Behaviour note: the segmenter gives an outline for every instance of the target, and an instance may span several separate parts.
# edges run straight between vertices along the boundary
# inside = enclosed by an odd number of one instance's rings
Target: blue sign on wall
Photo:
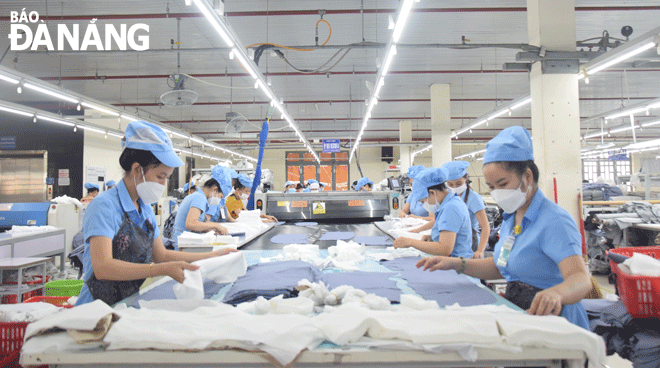
[[[339,139],[326,139],[328,140],[323,140],[323,152],[326,153],[333,153],[340,152],[341,148]]]
[[[46,184],[49,185],[54,185],[55,183],[55,179],[53,178],[46,178]]]
[[[0,150],[16,149],[16,137],[14,136],[1,136],[0,139]]]

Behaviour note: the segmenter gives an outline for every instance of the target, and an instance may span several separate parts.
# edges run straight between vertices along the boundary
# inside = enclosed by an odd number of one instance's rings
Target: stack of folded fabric
[[[322,273],[318,268],[306,261],[288,261],[264,263],[257,264],[249,267],[245,275],[238,278],[223,299],[224,303],[235,305],[245,302],[254,301],[257,297],[262,296],[267,299],[282,295],[286,298],[297,296],[298,292],[296,289],[300,280],[306,279],[312,282],[316,282],[322,279]]]

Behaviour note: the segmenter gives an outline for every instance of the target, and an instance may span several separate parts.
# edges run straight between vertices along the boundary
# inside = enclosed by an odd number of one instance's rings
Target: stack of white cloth
[[[621,264],[627,267],[620,267],[625,273],[637,276],[643,276],[660,277],[660,261],[650,256],[644,254],[638,253],[634,253],[632,257],[626,260]]]
[[[396,228],[400,229],[409,228],[416,228],[426,224],[428,221],[422,219],[410,217],[407,217],[403,218],[397,218],[393,219],[393,227]]]
[[[4,304],[0,304],[0,322],[33,322],[43,318],[62,309],[51,304],[43,302],[36,302],[34,303]]]
[[[331,246],[327,249],[330,255],[330,261],[326,267],[331,267],[349,271],[354,271],[359,269],[358,265],[366,260],[365,247],[364,245],[351,241],[346,242],[338,239],[336,246]]]
[[[261,211],[259,210],[242,210],[236,220],[238,222],[261,222]]]
[[[193,233],[195,232],[184,231],[177,239],[179,246],[192,245],[210,245],[214,243],[216,238],[214,231],[210,231],[205,233]]]
[[[78,199],[64,195],[55,198],[51,200],[51,202],[59,204],[73,204],[79,207],[80,208],[82,208],[82,204]]]
[[[23,226],[13,225],[11,229],[5,232],[13,235],[20,235],[24,234],[37,233],[49,231],[58,230],[58,228],[49,225],[43,226]]]
[[[227,283],[236,281],[237,278],[246,274],[247,268],[247,263],[243,252],[234,252],[223,256],[210,258],[191,263],[194,265],[199,265],[199,269],[194,271],[190,270],[184,270],[184,283],[176,283],[173,287],[174,293],[178,299],[189,299],[200,300],[204,299],[204,293],[203,280],[209,279],[217,283]]]
[[[422,240],[422,238],[426,235],[431,235],[431,230],[425,230],[418,233],[415,233],[408,231],[413,228],[407,228],[403,229],[399,228],[395,228],[388,231],[389,234],[396,239],[400,237],[404,237],[413,239],[418,240]]]
[[[276,261],[297,260],[304,261],[313,264],[319,268],[323,268],[329,262],[328,258],[324,259],[320,257],[320,251],[318,245],[312,244],[290,244],[284,246],[281,253],[275,257],[267,258],[260,258],[260,263],[266,263]]]

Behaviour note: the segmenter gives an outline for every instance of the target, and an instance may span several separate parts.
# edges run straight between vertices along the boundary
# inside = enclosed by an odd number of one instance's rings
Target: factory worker
[[[424,258],[416,266],[431,270],[452,269],[480,279],[496,279],[505,278],[508,282],[505,297],[532,315],[561,315],[574,324],[588,329],[587,315],[580,301],[591,291],[592,285],[581,255],[581,237],[574,220],[568,212],[545,197],[538,187],[539,173],[534,161],[531,137],[526,129],[516,126],[505,129],[488,143],[483,162],[483,173],[493,198],[505,212],[500,234],[500,239],[495,248],[494,258],[466,260],[441,257]]]
[[[298,191],[294,188],[289,188],[291,189],[286,190],[286,193],[295,193]]]
[[[303,192],[304,190],[304,188],[302,184],[300,183],[299,182],[296,186],[296,192]]]
[[[413,247],[428,254],[457,257],[471,258],[473,254],[472,247],[472,235],[469,214],[465,203],[446,188],[446,172],[440,168],[428,168],[416,174],[413,185],[412,201],[424,201],[423,205],[428,212],[435,214],[435,222],[430,236],[426,235],[420,240],[403,237],[396,239],[393,244],[395,248],[402,248]]]
[[[108,180],[110,181],[106,182],[106,187],[107,189],[111,189],[112,187],[116,186],[116,182],[113,180]]]
[[[194,185],[193,181],[189,181],[191,182],[184,184],[183,189],[183,193],[186,194],[191,194],[197,190],[196,186]]]
[[[313,184],[317,184],[317,189],[319,189],[320,186],[318,185],[319,183],[317,180],[313,179],[309,179],[307,183],[307,187],[302,191],[305,192],[311,192],[311,185]],[[319,191],[317,190],[316,190],[317,193]]]
[[[210,216],[210,222],[231,222],[235,221],[229,216],[225,205],[226,199],[230,194],[232,190],[230,169],[217,164],[212,170],[212,178],[216,179],[220,185],[221,192],[218,195],[218,199],[212,198],[209,202],[209,209],[208,213]]]
[[[87,194],[79,201],[82,203],[90,203],[99,193],[99,189],[100,191],[98,184],[88,182],[84,184],[85,189],[87,190]]]
[[[411,217],[423,218],[427,218],[431,215],[424,208],[421,202],[417,201],[412,201],[412,196],[408,195],[405,204],[400,212],[399,217],[403,218],[409,215],[413,215]],[[417,165],[409,167],[407,174],[409,178],[411,187],[414,181],[414,176],[426,168],[422,165]],[[435,219],[432,218],[428,221],[432,221]]]
[[[441,166],[447,173],[447,188],[462,199],[467,205],[470,216],[473,233],[473,244],[472,248],[474,252],[473,258],[482,258],[490,235],[490,225],[485,210],[485,205],[481,196],[470,187],[470,181],[468,177],[467,169],[470,164],[465,161],[452,161]]]
[[[118,161],[125,172],[123,179],[113,188],[99,195],[87,208],[83,222],[83,232],[85,236],[85,246],[83,255],[84,283],[76,304],[80,305],[99,299],[107,304],[112,305],[137,292],[147,277],[169,276],[179,282],[184,281],[184,270],[195,270],[199,268],[190,262],[226,254],[234,250],[224,250],[206,253],[185,253],[166,250],[162,242],[154,213],[151,206],[161,197],[166,187],[167,180],[175,168],[184,164],[173,150],[171,141],[166,133],[155,125],[140,121],[134,121],[128,124],[122,143],[123,151]]]
[[[177,238],[185,231],[204,233],[209,231],[213,231],[217,234],[225,235],[229,233],[226,228],[218,223],[211,221],[211,214],[209,211],[209,205],[218,206],[223,196],[221,186],[229,186],[230,177],[224,176],[225,172],[218,171],[214,168],[211,179],[207,180],[200,189],[185,197],[181,203],[175,219],[172,238],[175,250],[178,250]]]
[[[351,190],[355,190],[356,184],[357,186],[358,181],[356,180],[355,182],[354,180],[351,186]]]
[[[289,193],[291,189],[294,189],[295,192],[296,183],[293,181],[287,181],[285,184],[285,188],[284,192],[287,193]]]
[[[318,193],[320,191],[320,187],[319,183],[313,183],[309,185],[310,192],[314,193]]]
[[[230,216],[234,220],[236,220],[242,210],[246,210],[242,200],[248,200],[253,183],[253,180],[248,177],[244,174],[239,174],[234,185],[234,192],[230,195],[228,197],[225,203]],[[264,222],[275,222],[279,221],[275,217],[263,214],[260,215]]]
[[[237,171],[233,169],[229,168],[229,170],[231,178],[232,187],[234,186],[237,181],[238,183],[238,175],[239,175]]]
[[[369,192],[373,190],[373,181],[369,180],[368,177],[364,177],[360,179],[359,179],[356,185],[355,186],[355,190],[358,191],[369,191]]]

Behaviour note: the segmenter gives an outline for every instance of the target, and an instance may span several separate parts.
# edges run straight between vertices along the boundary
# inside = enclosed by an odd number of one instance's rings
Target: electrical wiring
[[[329,34],[327,38],[324,43],[321,44],[321,46],[325,46],[328,42],[331,36],[332,32],[331,26],[330,25],[326,20],[322,19],[318,20],[315,27],[315,37],[317,47],[318,45],[318,27],[319,23],[323,22],[326,23],[329,29]]]
[[[324,73],[330,72],[335,67],[339,64],[352,49],[341,49],[336,53],[325,63],[320,67],[314,70],[310,70],[300,69],[291,64],[285,56],[280,52],[276,50],[276,52],[281,59],[291,67],[297,71],[303,74]],[[325,66],[331,62],[340,52],[344,51],[344,53],[333,65],[326,69],[322,70]]]

